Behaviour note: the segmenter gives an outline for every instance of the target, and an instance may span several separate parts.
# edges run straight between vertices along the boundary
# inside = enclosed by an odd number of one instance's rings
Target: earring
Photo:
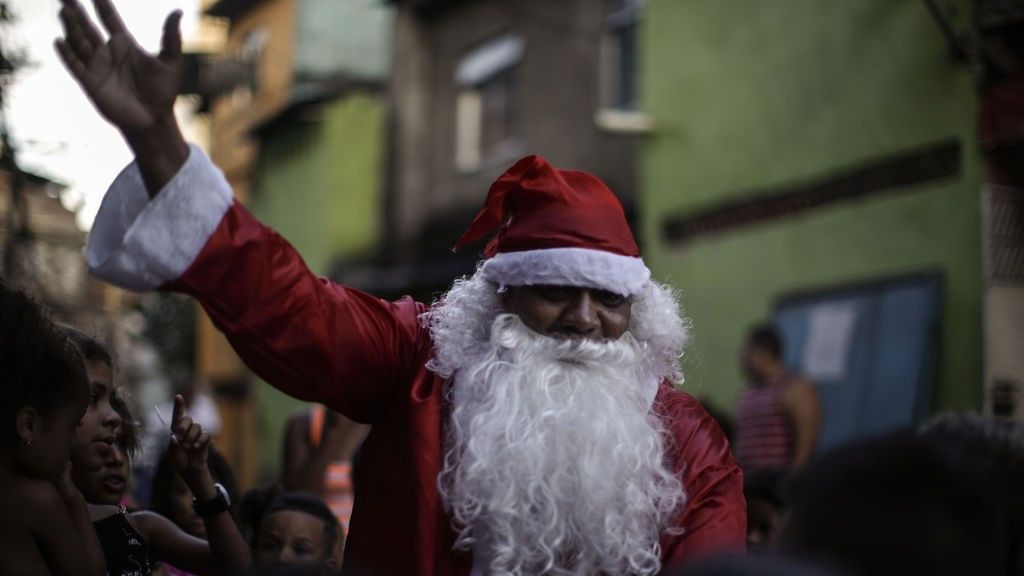
[[[32,445],[32,441],[31,436],[26,442],[28,446],[30,446]]]

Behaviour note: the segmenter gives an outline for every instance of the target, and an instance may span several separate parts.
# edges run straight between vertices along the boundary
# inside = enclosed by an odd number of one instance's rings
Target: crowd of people
[[[782,337],[769,322],[751,327],[741,348],[740,366],[749,383],[736,406],[735,421],[719,416],[730,437],[737,459],[744,470],[744,493],[747,509],[747,545],[749,557],[714,560],[691,570],[693,574],[897,575],[902,574],[1024,574],[1022,511],[1017,488],[1024,479],[1024,423],[1011,418],[958,413],[940,415],[915,429],[906,429],[847,442],[829,451],[816,447],[823,414],[813,383],[784,366]]]
[[[162,432],[167,438],[145,507],[134,504],[128,491],[133,459],[138,456],[141,429],[114,377],[116,372],[111,353],[102,343],[72,327],[56,325],[29,296],[0,282],[0,363],[6,375],[0,395],[9,433],[3,441],[6,551],[0,574],[163,574],[167,575],[264,573],[285,566],[300,567],[304,573],[335,573],[340,565],[343,535],[337,519],[319,496],[300,491],[260,490],[240,495],[231,467],[212,446],[210,435],[185,412],[183,397],[177,395],[169,424]]]
[[[723,429],[695,398],[676,388],[689,331],[675,290],[652,279],[615,193],[593,174],[556,168],[540,156],[523,157],[491,184],[484,206],[455,246],[461,251],[489,239],[475,274],[460,279],[434,304],[385,300],[314,276],[291,246],[235,201],[227,180],[198,147],[186,143],[172,112],[184,68],[177,12],[168,17],[159,55],[140,49],[109,0],[92,0],[105,34],[76,0],[61,1],[65,36],[55,45],[65,64],[100,113],[122,132],[136,159],[110,186],[91,233],[84,258],[94,276],[127,289],[175,291],[194,296],[254,374],[285,393],[317,405],[290,422],[282,483],[238,495],[231,470],[181,394],[174,398],[165,421],[142,432],[120,390],[111,353],[101,342],[74,328],[58,326],[26,295],[0,283],[0,406],[10,428],[0,440],[4,559],[0,573],[69,575],[224,574],[468,575],[843,574],[1007,575],[1021,573],[1020,428],[1017,422],[956,414],[898,434],[856,441],[824,454],[814,454],[821,413],[813,384],[784,368],[779,337],[765,326],[750,333],[742,365],[752,384],[738,406],[734,452]],[[145,482],[146,501],[125,502],[126,488],[140,444],[154,452]]]
[[[1022,515],[1020,488],[1024,470],[1024,426],[1017,420],[968,414],[949,414],[937,417],[915,430],[905,430],[852,442],[816,457],[800,470],[771,469],[748,473],[745,480],[748,511],[748,541],[752,557],[743,571],[708,571],[700,574],[756,574],[756,558],[787,559],[792,574],[879,575],[918,574],[938,575],[975,574],[1024,574]]]
[[[283,482],[240,495],[231,467],[212,445],[209,435],[184,412],[184,400],[177,395],[146,503],[135,503],[128,492],[133,459],[138,457],[142,431],[123,394],[111,353],[97,340],[72,327],[56,325],[27,295],[0,283],[0,366],[6,376],[0,397],[10,433],[3,443],[3,510],[8,546],[1,572],[15,574],[338,574],[341,564],[353,490],[347,486],[341,507],[332,509],[321,496],[332,494],[330,464],[356,456],[366,430],[319,405],[297,415],[289,425],[288,442],[311,452],[287,456]],[[1024,575],[1024,502],[1019,489],[1024,481],[1024,426],[1015,420],[956,413],[936,418],[921,427],[851,443],[815,458],[746,466],[743,484],[747,516],[747,555],[737,547],[722,555],[708,555],[663,573],[685,576],[779,574],[806,575]],[[316,451],[326,442],[334,446],[321,457]],[[295,482],[312,491],[288,490]]]

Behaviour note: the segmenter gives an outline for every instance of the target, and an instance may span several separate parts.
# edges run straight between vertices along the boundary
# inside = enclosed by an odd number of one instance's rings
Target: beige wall
[[[986,407],[991,407],[991,390],[996,381],[1004,380],[1014,382],[1017,386],[1016,417],[1024,417],[1024,409],[1022,409],[1021,388],[1024,384],[1024,284],[995,284],[988,287],[986,297],[985,374],[986,389],[990,392]]]
[[[288,102],[292,77],[296,0],[274,0],[263,2],[231,24],[225,49],[227,55],[239,55],[248,33],[262,27],[267,31],[267,40],[258,66],[259,86],[248,98],[242,88],[214,102],[212,107],[213,127],[211,150],[213,160],[225,173],[235,189],[236,197],[243,201],[248,198],[250,168],[256,153],[255,145],[248,136],[248,130],[256,123],[278,112]]]
[[[262,27],[267,31],[267,37],[258,66],[258,88],[249,94],[241,88],[212,102],[209,129],[209,152],[212,159],[225,173],[238,199],[244,203],[249,199],[252,165],[257,153],[256,145],[248,134],[253,125],[275,114],[289,101],[292,76],[296,0],[267,0],[230,23],[221,53],[227,56],[239,56],[249,31]],[[243,487],[252,486],[257,480],[257,456],[254,443],[255,409],[251,389],[243,394],[223,393],[216,395],[224,425],[217,445],[234,466]],[[200,308],[197,317],[197,371],[199,376],[224,393],[230,388],[236,392],[249,381],[249,373],[223,336]]]

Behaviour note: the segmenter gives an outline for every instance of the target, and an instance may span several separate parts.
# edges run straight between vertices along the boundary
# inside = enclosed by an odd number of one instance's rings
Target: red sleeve
[[[658,395],[655,409],[667,424],[674,443],[670,449],[676,472],[682,477],[687,500],[676,524],[684,530],[681,535],[667,536],[662,539],[663,567],[674,566],[716,552],[745,550],[746,537],[746,507],[743,491],[742,471],[733,459],[728,442],[717,423],[694,398],[663,386]]]
[[[271,385],[296,398],[324,403],[359,422],[372,422],[385,414],[401,385],[410,381],[430,343],[418,320],[425,307],[408,298],[392,303],[314,276],[291,245],[275,232],[259,223],[246,209],[234,202],[195,260],[178,280],[163,288],[194,295],[249,368]]]

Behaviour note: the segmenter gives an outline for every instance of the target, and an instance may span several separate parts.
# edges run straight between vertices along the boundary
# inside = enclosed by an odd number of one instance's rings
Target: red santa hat
[[[542,156],[532,155],[520,160],[496,180],[491,186],[484,206],[456,245],[455,251],[477,241],[496,228],[497,232],[485,249],[486,260],[482,267],[482,275],[503,290],[508,286],[539,285],[571,286],[605,290],[625,296],[637,295],[650,281],[650,271],[643,262],[620,203],[612,191],[594,175],[580,171],[555,169]]]

